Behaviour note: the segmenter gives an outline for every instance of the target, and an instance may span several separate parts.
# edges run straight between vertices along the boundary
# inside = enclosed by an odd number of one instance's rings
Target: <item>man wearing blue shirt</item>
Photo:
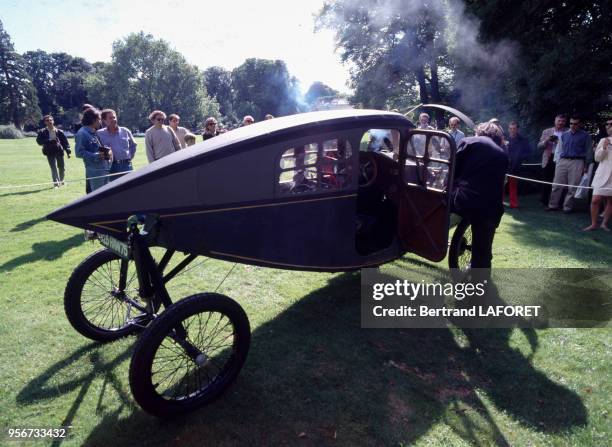
[[[563,133],[561,137],[561,147],[560,158],[555,168],[555,174],[553,183],[566,184],[574,186],[578,185],[589,164],[593,161],[592,140],[590,134],[580,128],[581,120],[575,116],[570,118],[570,130]],[[564,186],[553,185],[547,211],[556,211]],[[576,187],[569,187],[563,205],[563,212],[570,213],[573,209],[573,201]]]
[[[99,138],[103,145],[111,148],[113,155],[113,162],[110,170],[110,174],[114,174],[125,173],[133,170],[131,162],[135,154],[137,146],[131,133],[127,128],[118,126],[116,112],[111,109],[104,109],[101,114],[102,120],[105,127],[97,132]],[[109,178],[111,182],[122,175],[114,175]]]

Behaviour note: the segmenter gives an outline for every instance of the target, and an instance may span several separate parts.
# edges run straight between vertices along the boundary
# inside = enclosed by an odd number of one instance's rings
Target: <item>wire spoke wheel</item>
[[[178,302],[170,307],[146,329],[135,348],[130,367],[130,384],[135,399],[146,412],[162,417],[167,417],[190,411],[215,399],[233,382],[245,362],[250,343],[250,327],[245,313],[236,302],[222,295],[211,293],[194,295]]]
[[[130,334],[140,329],[132,324],[132,319],[144,313],[134,305],[146,308],[146,303],[141,300],[138,294],[138,282],[135,265],[132,261],[123,260],[116,254],[110,250],[104,249],[93,254],[80,264],[75,270],[68,281],[64,298],[64,305],[67,317],[73,327],[83,335],[94,340],[103,342],[111,341]]]

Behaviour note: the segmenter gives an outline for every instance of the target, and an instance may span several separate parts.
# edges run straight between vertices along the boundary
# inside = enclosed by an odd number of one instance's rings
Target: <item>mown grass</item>
[[[82,241],[81,231],[44,220],[46,213],[84,194],[83,182],[69,182],[84,175],[80,159],[67,160],[69,186],[57,190],[41,187],[0,190],[0,427],[19,427],[74,425],[73,436],[66,445],[601,445],[610,443],[611,335],[608,329],[495,330],[373,330],[360,328],[359,274],[329,274],[290,272],[239,265],[218,290],[238,300],[248,313],[254,335],[247,363],[233,388],[213,405],[177,420],[161,422],[143,413],[131,399],[127,374],[134,337],[101,346],[79,336],[69,325],[64,314],[62,299],[66,280],[77,264],[100,246]],[[611,236],[602,232],[584,234],[579,231],[586,223],[586,215],[544,214],[529,196],[522,209],[506,213],[496,237],[494,262],[497,267],[610,267],[612,259]],[[36,183],[50,180],[48,165],[33,139],[0,141],[0,186]],[[169,291],[175,298],[215,289],[232,265],[228,263],[210,260],[174,280]],[[408,256],[396,264],[412,268],[424,262]],[[136,165],[146,164],[141,140]]]

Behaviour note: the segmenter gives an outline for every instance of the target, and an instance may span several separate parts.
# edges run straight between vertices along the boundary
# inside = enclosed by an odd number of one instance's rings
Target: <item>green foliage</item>
[[[83,104],[88,102],[87,92],[84,84],[87,74],[93,70],[92,65],[82,58],[69,55],[65,53],[47,53],[41,50],[37,50],[24,53],[28,73],[31,77],[38,93],[39,106],[43,114],[53,114],[56,123],[68,127],[78,122],[78,112]]]
[[[232,79],[231,72],[221,67],[214,66],[207,68],[204,72],[204,81],[208,94],[218,102],[220,107],[220,113],[231,121],[238,122],[238,118],[234,115],[234,93],[232,87]]]
[[[421,102],[440,102],[439,69],[447,64],[444,31],[448,26],[442,0],[424,3],[416,1],[399,2],[395,0],[326,1],[317,18],[317,28],[325,27],[335,31],[336,44],[343,61],[351,63],[351,81],[355,91],[354,102],[361,103],[367,107],[384,108],[392,98],[405,96],[411,85],[418,84]]]
[[[166,41],[154,39],[152,35],[141,32],[131,34],[124,39],[114,42],[111,62],[107,64],[99,64],[86,80],[85,85],[91,100],[101,107],[110,107],[116,110],[119,116],[120,124],[133,128],[144,129],[150,126],[147,116],[152,110],[163,110],[166,114],[177,113],[181,116],[182,124],[188,127],[194,128],[200,125],[206,116],[219,116],[219,107],[216,101],[208,97],[202,76],[197,67],[189,64],[181,54],[171,48]]]
[[[269,113],[275,116],[279,116],[297,113],[300,109],[297,99],[297,89],[296,80],[290,76],[284,61],[250,58],[232,71],[232,84],[235,95],[235,112],[240,119],[245,115],[251,115],[257,120],[263,119],[265,114]]]
[[[323,82],[315,81],[309,88],[304,96],[304,100],[310,105],[314,104],[319,98],[330,97],[336,97],[339,92],[325,84]]]
[[[507,99],[512,109],[526,125],[539,130],[543,127],[551,125],[556,113],[577,113],[586,118],[594,119],[604,111],[609,111],[612,105],[612,16],[609,2],[600,0],[578,0],[570,2],[559,2],[551,0],[535,2],[515,2],[508,0],[489,2],[467,0],[467,9],[481,20],[480,32],[484,42],[494,42],[507,38],[519,46],[519,56],[508,76],[509,93]]]
[[[14,47],[9,35],[4,29],[0,20],[0,123],[12,122],[17,128],[21,129],[26,125],[36,125],[40,115],[36,90],[27,72],[24,59],[14,51]]]
[[[19,139],[24,138],[24,134],[18,129],[13,125],[0,125],[0,139]]]

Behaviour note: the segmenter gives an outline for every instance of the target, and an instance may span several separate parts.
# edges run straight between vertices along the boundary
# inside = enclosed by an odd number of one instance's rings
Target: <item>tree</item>
[[[444,0],[434,0],[427,2],[392,0],[341,0],[336,1],[326,1],[317,18],[317,28],[325,27],[335,31],[336,46],[340,51],[342,61],[351,64],[351,80],[356,92],[354,100],[368,106],[380,108],[386,107],[390,98],[407,95],[413,85],[417,84],[420,102],[439,102],[443,96],[439,80],[440,67],[448,65],[446,44],[443,31],[447,28],[447,9]]]
[[[41,50],[37,50],[24,53],[28,73],[31,77],[38,94],[39,106],[43,114],[53,114],[57,123],[67,125],[72,124],[73,116],[77,114],[82,104],[88,102],[87,92],[84,86],[86,75],[94,69],[91,64],[79,57],[74,57],[65,53],[47,53]]]
[[[56,115],[58,108],[55,98],[54,91],[54,77],[51,68],[55,63],[51,55],[41,50],[25,52],[23,56],[26,63],[26,67],[27,71],[30,76],[37,91],[38,101],[39,106],[43,114],[51,114]]]
[[[508,83],[510,88],[507,99],[523,124],[538,129],[551,123],[555,114],[561,112],[578,113],[587,118],[595,118],[599,113],[610,110],[612,99],[612,19],[609,1],[577,0],[568,3],[549,0],[534,2],[515,2],[508,0],[489,2],[466,0],[467,9],[481,20],[481,37],[486,42],[495,42],[501,39],[510,39],[518,44],[520,63],[513,66]]]
[[[26,70],[25,62],[21,56],[14,51],[14,47],[9,35],[4,29],[0,20],[0,122],[12,122],[17,128],[21,129],[28,124],[32,126],[36,126],[40,118],[40,112],[36,90]]]
[[[200,125],[206,116],[219,116],[219,104],[208,96],[201,72],[194,66],[189,64],[181,54],[171,48],[166,41],[154,39],[152,35],[141,32],[131,34],[124,39],[114,42],[111,63],[97,66],[86,82],[90,99],[98,105],[115,109],[122,124],[130,127],[143,129],[150,126],[147,116],[151,111],[157,109],[170,113],[177,113],[181,116],[182,122],[185,126],[194,128]]]
[[[233,121],[237,121],[237,117],[233,113],[234,94],[232,88],[232,79],[231,72],[222,68],[222,67],[213,66],[208,68],[204,71],[204,81],[208,94],[219,103],[221,114]]]
[[[337,97],[339,93],[338,91],[334,89],[319,81],[314,81],[311,85],[304,96],[305,101],[310,105],[314,104],[319,98],[328,97]]]
[[[235,94],[235,110],[239,117],[249,114],[260,120],[268,113],[277,116],[292,114],[300,110],[297,98],[297,80],[290,76],[284,61],[250,58],[232,71],[232,84]]]

